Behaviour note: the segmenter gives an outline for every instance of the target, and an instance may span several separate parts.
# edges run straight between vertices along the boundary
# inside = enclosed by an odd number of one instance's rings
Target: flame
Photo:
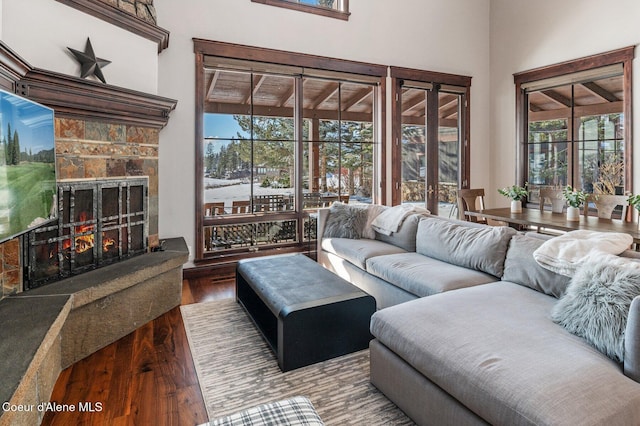
[[[75,253],[80,254],[92,249],[95,245],[95,234],[93,231],[96,225],[86,224],[75,226],[75,233],[78,234],[89,233],[86,235],[82,235],[75,238]],[[107,252],[116,246],[116,239],[106,237],[104,233],[103,234],[102,246],[103,252]],[[63,250],[71,250],[71,239],[67,239],[63,241]],[[79,215],[79,220],[85,223],[88,219],[87,213],[83,212]],[[52,252],[49,257],[53,257],[54,253]]]

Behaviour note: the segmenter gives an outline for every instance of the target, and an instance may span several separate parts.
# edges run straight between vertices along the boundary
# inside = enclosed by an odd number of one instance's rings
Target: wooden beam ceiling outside
[[[267,77],[266,75],[262,74],[257,74],[253,79],[253,89],[249,90],[244,99],[242,103],[246,105],[250,103],[252,96],[255,96],[262,85],[265,81]]]
[[[574,107],[574,113],[576,117],[586,116],[622,113],[623,109],[623,101],[613,102],[600,104],[579,106]],[[566,118],[571,116],[571,108],[562,108],[560,109],[549,110],[529,113],[529,121],[540,121]]]
[[[281,97],[279,103],[278,101],[278,106],[281,107],[285,106],[288,103],[292,100],[295,94],[295,87],[293,84],[287,91],[284,96]],[[304,82],[303,80],[303,84],[304,86]]]
[[[405,101],[404,95],[403,97],[402,106],[402,113],[403,115],[407,114],[419,106],[424,106],[425,102],[426,102],[426,98],[423,93],[417,93],[419,94]],[[424,107],[418,115],[424,116]]]
[[[312,103],[311,109],[316,109],[323,103],[333,96],[337,92],[339,88],[339,83],[335,82],[329,82],[327,86],[317,97]]]
[[[246,106],[229,103],[205,102],[204,109],[205,113],[225,114],[234,115],[242,115],[246,114],[247,110]],[[263,106],[255,105],[253,108],[253,113],[258,116],[279,117],[293,117],[293,108],[289,107]],[[303,111],[303,118],[314,118],[330,120],[335,120],[337,117],[337,111],[333,110],[326,110],[315,108],[305,108]],[[340,115],[341,119],[345,121],[370,122],[372,119],[372,113],[344,111]]]
[[[553,90],[545,90],[538,92],[540,93],[552,101],[563,107],[570,107],[571,105],[571,100],[568,98],[564,96]]]
[[[216,88],[216,84],[224,71],[213,70],[207,83],[207,91],[205,111],[213,113],[245,114],[247,109],[240,106],[249,104],[252,99],[270,99],[267,105],[255,105],[254,113],[261,115],[291,117],[292,113],[291,102],[296,93],[292,78],[290,87],[279,87],[277,92],[274,84],[265,84],[269,76],[264,74],[258,74],[254,79],[252,88],[247,90],[240,105],[235,106],[225,99],[223,88]],[[587,82],[581,84],[591,96],[581,96],[581,102],[587,104],[573,107],[576,114],[608,114],[622,112],[622,103],[612,91],[610,84],[605,88],[594,82]],[[554,89],[538,91],[539,97],[529,103],[530,119],[536,121],[566,118],[571,112],[571,99]],[[314,97],[309,100],[304,111],[304,116],[325,119],[336,119],[338,104],[334,98],[340,87],[338,82],[327,80],[323,86],[315,87]],[[368,86],[354,92],[340,104],[342,118],[346,120],[363,121],[370,121],[373,101],[373,91]],[[416,91],[416,95],[410,96],[413,89],[403,89],[402,115],[404,124],[423,125],[425,113],[424,108],[426,97],[422,91]],[[439,116],[441,125],[447,127],[456,125],[456,115],[458,111],[457,96],[450,94],[441,94],[439,101]],[[223,86],[230,87],[227,80]],[[351,111],[357,106],[359,112]],[[310,80],[304,78],[303,85]]]
[[[209,100],[212,99],[216,84],[217,81],[220,75],[220,71],[216,70],[213,74],[210,80],[207,84],[208,89],[207,92],[205,99]]]
[[[356,93],[349,99],[342,103],[342,111],[347,111],[353,107],[359,104],[371,96],[372,96],[373,92],[371,88],[363,88]]]
[[[454,95],[446,95],[440,98],[439,118],[444,119],[448,118],[458,113],[458,97]]]
[[[605,89],[596,83],[594,82],[588,82],[586,83],[582,83],[582,86],[603,100],[609,102],[614,102],[619,101],[616,95]]]

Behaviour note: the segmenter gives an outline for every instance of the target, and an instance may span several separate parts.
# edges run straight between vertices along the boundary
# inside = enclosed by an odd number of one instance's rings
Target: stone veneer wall
[[[158,157],[159,129],[74,119],[56,118],[55,123],[57,180],[101,179],[109,178],[149,176],[148,194],[148,211],[149,247],[157,246],[158,242]],[[22,291],[22,278],[20,262],[20,246],[18,238],[0,245],[0,258],[2,286],[1,298]]]
[[[13,239],[0,245],[0,277],[1,283],[0,300],[2,298],[22,291],[22,274],[20,260],[20,245],[18,239]]]
[[[149,246],[154,247],[158,242],[158,157],[159,129],[72,119],[57,118],[55,125],[57,172],[58,180],[149,176],[148,194],[149,204],[148,214],[149,226]]]
[[[153,4],[153,0],[100,0],[102,2],[118,8],[147,22],[155,25],[157,22],[157,17],[155,8]]]

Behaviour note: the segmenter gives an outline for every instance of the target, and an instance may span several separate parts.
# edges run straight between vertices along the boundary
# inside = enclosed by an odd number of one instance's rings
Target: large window
[[[291,9],[340,19],[344,20],[348,20],[349,14],[349,0],[250,0],[253,2]]]
[[[370,203],[379,198],[379,190],[374,187],[378,174],[380,144],[377,117],[380,93],[380,81],[385,69],[374,67],[380,75],[374,76],[342,72],[351,67],[359,69],[358,64],[327,60],[325,64],[341,70],[308,68],[290,64],[304,61],[307,56],[291,54],[288,62],[278,64],[209,55],[197,57],[201,73],[197,82],[200,99],[198,119],[201,132],[197,137],[198,174],[196,179],[197,197],[197,229],[199,245],[196,259],[224,258],[249,252],[278,249],[304,250],[315,237],[315,210],[337,201],[348,203]],[[237,47],[238,56],[256,57],[256,50],[266,57],[273,58],[273,52]],[[215,52],[228,46],[212,42],[196,42],[196,47]]]
[[[531,193],[530,201],[537,202],[537,191],[543,187],[562,187],[568,185],[596,194],[623,194],[631,190],[631,77],[631,61],[633,57],[633,47],[518,74],[515,75],[519,124],[518,135],[520,160],[518,166],[519,183],[528,182]]]

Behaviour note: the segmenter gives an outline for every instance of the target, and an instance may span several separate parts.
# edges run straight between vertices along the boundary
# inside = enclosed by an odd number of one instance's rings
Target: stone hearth
[[[165,251],[148,253],[39,288],[0,300],[0,357],[3,361],[0,365],[0,400],[14,405],[33,406],[33,411],[0,411],[0,425],[39,424],[44,414],[36,409],[38,404],[47,402],[60,372],[68,366],[126,335],[142,325],[180,304],[182,289],[182,268],[189,255],[184,238],[166,240]]]

